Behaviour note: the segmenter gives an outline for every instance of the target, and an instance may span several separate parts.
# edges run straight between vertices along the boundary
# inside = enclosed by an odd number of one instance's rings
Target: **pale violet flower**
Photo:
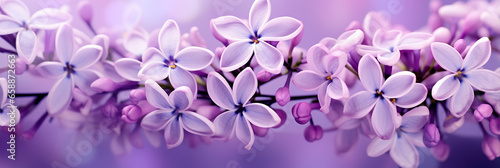
[[[49,61],[43,62],[36,67],[42,76],[56,78],[60,79],[54,84],[47,97],[47,107],[48,111],[52,116],[61,112],[70,104],[73,95],[72,94],[75,85],[81,90],[88,95],[91,95],[96,93],[90,86],[92,82],[99,78],[101,74],[89,68],[90,67],[100,60],[100,56],[102,55],[102,47],[95,45],[86,45],[80,48],[75,53],[74,49],[74,43],[73,30],[71,26],[64,24],[58,30],[56,36],[56,54],[60,62]]]
[[[224,16],[217,18],[212,21],[215,31],[222,36],[227,39],[234,42],[228,45],[222,54],[220,64],[222,71],[232,71],[245,65],[254,55],[259,65],[267,71],[275,74],[280,72],[283,66],[284,59],[280,51],[269,43],[269,41],[279,41],[288,40],[298,35],[302,30],[303,26],[302,22],[290,17],[280,17],[270,20],[269,20],[271,9],[269,0],[255,0],[249,12],[249,24],[244,23],[241,19],[233,16]]]
[[[32,29],[56,29],[63,23],[70,21],[72,17],[67,13],[60,11],[62,10],[51,8],[45,8],[31,15],[29,9],[23,2],[16,0],[2,0],[0,3],[0,7],[6,15],[0,14],[0,35],[12,34],[17,32],[16,49],[19,57],[29,64],[33,62],[37,53],[38,44],[39,42],[35,33]]]
[[[392,158],[399,166],[404,167],[417,167],[419,163],[419,153],[415,147],[425,147],[423,140],[423,133],[422,129],[428,121],[429,113],[428,108],[424,106],[420,106],[409,111],[402,116],[401,124],[397,130],[392,135],[389,140],[384,140],[376,137],[369,145],[367,148],[367,152],[368,156],[373,157],[377,157],[389,151]]]
[[[489,40],[487,37],[483,37],[474,43],[464,58],[454,48],[447,44],[436,42],[431,45],[431,50],[437,63],[450,74],[437,81],[432,90],[432,97],[437,100],[447,100],[447,105],[451,114],[456,117],[462,117],[470,108],[474,99],[474,91],[472,87],[476,88],[478,90],[487,92],[500,91],[500,75],[490,70],[480,68],[489,60],[491,53],[491,45]]]
[[[199,114],[188,110],[193,101],[193,95],[188,87],[182,86],[176,89],[169,95],[153,80],[146,80],[146,96],[147,100],[150,104],[158,109],[146,115],[141,122],[141,126],[148,130],[157,131],[165,128],[164,135],[166,142],[167,148],[172,148],[181,144],[184,138],[184,130],[197,135],[206,136],[210,136],[214,134],[215,130],[215,126],[211,121]]]
[[[0,78],[0,126],[8,126],[11,124],[17,124],[19,121],[21,116],[20,115],[19,111],[16,106],[13,106],[10,102],[11,99],[9,99],[8,94],[9,90],[8,89],[8,83],[6,79],[4,78]],[[11,123],[11,117],[13,117],[15,123]],[[13,111],[13,113],[10,112]]]
[[[207,78],[207,90],[209,95],[215,104],[228,111],[224,112],[215,118],[214,122],[216,130],[216,137],[225,138],[230,138],[234,133],[239,140],[245,144],[245,149],[249,150],[252,146],[255,140],[254,133],[251,124],[263,128],[270,128],[279,124],[281,120],[274,110],[264,104],[256,103],[250,103],[250,100],[256,91],[257,89],[257,80],[255,75],[251,68],[246,68],[235,79],[232,89],[224,78],[219,74],[215,72],[210,73]]]

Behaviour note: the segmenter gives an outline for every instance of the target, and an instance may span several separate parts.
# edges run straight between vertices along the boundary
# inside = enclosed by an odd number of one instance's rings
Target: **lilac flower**
[[[197,113],[187,110],[191,105],[193,101],[193,95],[188,87],[182,86],[176,89],[169,95],[155,82],[152,80],[146,80],[146,96],[149,103],[155,107],[160,108],[148,114],[143,119],[141,123],[142,127],[148,130],[157,131],[163,129],[165,129],[164,135],[168,149],[175,147],[182,143],[184,136],[184,130],[197,135],[210,136],[214,134],[215,125],[208,119]]]
[[[356,49],[359,54],[362,55],[369,54],[376,55],[378,60],[382,64],[392,66],[398,62],[400,58],[400,50],[414,50],[421,49],[429,45],[434,39],[432,34],[415,32],[404,34],[399,30],[392,30],[388,31],[380,30],[375,33],[373,40],[373,46],[365,45],[358,45]]]
[[[426,98],[427,90],[422,84],[415,84],[416,77],[413,73],[406,71],[399,72],[390,76],[387,80],[384,80],[380,66],[373,56],[369,55],[366,55],[361,58],[359,65],[359,75],[361,82],[366,90],[359,92],[347,99],[344,110],[344,114],[349,117],[356,118],[360,118],[366,116],[373,108],[372,118],[371,118],[373,129],[378,136],[383,139],[389,139],[394,132],[396,123],[399,123],[400,117],[396,110],[396,105],[406,108],[414,107],[420,103]]]
[[[489,60],[491,53],[491,44],[487,37],[483,37],[476,42],[470,49],[463,60],[461,56],[454,48],[444,43],[432,43],[431,48],[432,52],[436,61],[442,68],[451,73],[438,81],[432,88],[432,95],[435,100],[444,100],[448,99],[447,106],[453,116],[458,117],[463,116],[468,110],[472,104],[474,97],[474,92],[472,86],[478,90],[487,92],[500,90],[500,75],[490,70],[480,68]]]
[[[303,24],[299,21],[290,17],[281,17],[269,20],[271,9],[269,0],[255,0],[250,10],[249,17],[249,25],[245,24],[242,20],[233,16],[223,16],[213,20],[214,28],[216,32],[225,38],[236,42],[229,44],[223,53],[220,62],[221,70],[226,71],[232,71],[242,66],[249,61],[253,54],[254,55],[259,65],[266,70],[275,74],[280,72],[282,68],[284,59],[280,51],[268,42],[273,41],[281,41],[290,39],[298,35],[302,30]]]
[[[20,57],[29,64],[33,62],[37,53],[38,42],[36,34],[32,29],[56,29],[63,23],[68,22],[72,18],[70,14],[65,13],[58,9],[48,8],[43,9],[31,15],[29,10],[23,2],[16,0],[5,0],[0,2],[0,7],[6,15],[0,14],[0,35],[12,34],[17,32],[16,49]]]
[[[6,79],[4,78],[0,78],[0,126],[7,126],[10,124],[17,124],[19,122],[20,118],[21,117],[18,109],[9,102],[6,100],[11,100],[9,99],[8,98],[8,84]],[[11,122],[11,115],[14,115],[14,122],[12,123]]]
[[[402,167],[417,167],[419,162],[419,153],[415,147],[425,147],[423,140],[423,134],[422,129],[428,120],[429,112],[428,108],[424,106],[420,106],[406,113],[402,117],[401,125],[397,131],[392,134],[391,138],[387,140],[376,138],[371,142],[367,148],[367,152],[368,156],[373,157],[377,157],[385,153],[390,150],[390,155],[397,164]]]
[[[38,65],[37,68],[42,75],[46,77],[58,78],[59,79],[49,92],[48,96],[47,105],[48,112],[52,115],[58,114],[68,106],[72,98],[72,91],[75,85],[88,95],[91,95],[95,93],[90,86],[92,82],[99,78],[100,74],[98,72],[88,69],[99,60],[102,52],[102,47],[95,45],[87,45],[80,48],[75,52],[73,50],[73,29],[68,25],[64,24],[59,29],[56,36],[56,53],[60,62],[47,61]]]
[[[257,80],[255,75],[251,68],[245,68],[236,78],[233,85],[233,89],[231,89],[229,85],[221,75],[215,72],[210,73],[207,78],[207,90],[209,95],[215,104],[228,111],[224,112],[215,118],[214,122],[216,129],[216,137],[225,138],[230,138],[235,133],[239,140],[245,144],[245,149],[249,150],[252,146],[254,142],[254,134],[250,124],[252,124],[259,127],[266,128],[274,127],[280,123],[280,118],[273,109],[267,106],[259,103],[249,103],[257,88]]]
[[[183,86],[189,87],[194,95],[197,93],[197,85],[195,79],[189,71],[193,71],[200,70],[210,65],[215,55],[210,50],[198,47],[188,47],[179,51],[180,38],[180,34],[178,26],[176,22],[172,20],[168,20],[163,26],[159,34],[159,50],[155,48],[150,48],[145,51],[142,56],[143,65],[139,72],[139,79],[144,80],[151,79],[155,81],[163,80],[168,77],[171,84],[176,88]]]

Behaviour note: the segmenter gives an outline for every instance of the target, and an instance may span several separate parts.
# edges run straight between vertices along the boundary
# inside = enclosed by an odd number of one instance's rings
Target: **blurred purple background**
[[[195,148],[190,148],[186,140],[178,147],[167,150],[164,144],[159,148],[155,148],[148,144],[143,149],[133,149],[130,154],[123,156],[115,156],[111,153],[109,145],[110,137],[106,135],[103,142],[94,147],[89,155],[82,157],[82,163],[76,167],[101,167],[140,168],[181,167],[252,168],[279,167],[296,168],[312,167],[316,168],[331,167],[397,167],[388,154],[373,159],[366,155],[366,148],[370,140],[364,136],[351,151],[343,155],[335,154],[333,142],[334,132],[327,132],[322,139],[313,143],[307,142],[302,135],[306,126],[296,124],[289,113],[288,119],[284,126],[278,129],[272,129],[266,137],[257,139],[253,148],[249,151],[243,150],[243,145],[235,138],[226,142],[216,141],[209,145],[202,144]],[[299,47],[306,49],[325,37],[338,37],[352,20],[362,21],[367,11],[384,11],[389,13],[392,24],[400,24],[411,30],[416,30],[426,25],[429,12],[428,6],[429,0],[320,0],[316,1],[296,0],[271,0],[272,11],[271,18],[282,16],[289,16],[299,19],[304,23],[304,35]],[[222,15],[232,15],[246,19],[251,5],[253,1],[249,0],[127,0],[89,0],[94,8],[94,17],[93,24],[98,30],[104,27],[118,29],[130,28],[120,17],[124,16],[124,11],[135,10],[130,4],[135,4],[142,9],[142,15],[131,15],[141,17],[139,25],[150,31],[161,27],[168,18],[178,21],[182,33],[188,32],[192,26],[198,26],[210,50],[222,45],[211,36],[209,25],[209,20]],[[0,168],[21,167],[49,167],[56,162],[66,165],[67,148],[72,142],[79,142],[83,137],[75,137],[76,131],[63,128],[56,119],[51,122],[47,120],[42,126],[33,139],[27,141],[17,137],[16,161],[8,160],[6,150],[0,157]],[[421,167],[500,167],[500,159],[490,162],[481,151],[481,135],[476,123],[465,126],[452,135],[447,135],[447,141],[451,147],[451,154],[446,162],[439,162],[431,155],[429,149],[419,149]],[[74,17],[72,24],[84,32],[90,34],[90,30],[84,26],[76,11],[78,2],[69,0],[23,0],[33,12],[45,7],[59,7],[67,4]],[[30,92],[50,89],[51,80],[39,79],[41,84],[34,87],[28,83],[29,78],[23,76],[18,81],[18,92]],[[332,126],[322,113],[314,110],[313,117],[325,130]],[[26,119],[21,127],[28,128],[43,113],[40,109]],[[8,134],[3,131],[0,135],[0,149],[8,149],[6,143]],[[269,90],[275,90],[283,84],[280,80],[269,83]],[[301,94],[296,87],[292,85],[292,95]],[[295,102],[291,102],[283,109],[289,112]],[[451,4],[452,0],[444,0],[443,4]],[[42,105],[38,108],[46,108]]]

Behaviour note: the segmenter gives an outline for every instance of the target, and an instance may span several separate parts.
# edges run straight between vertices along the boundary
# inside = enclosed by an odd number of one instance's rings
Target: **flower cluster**
[[[141,131],[152,146],[160,146],[163,138],[168,148],[174,148],[186,140],[193,146],[219,139],[228,140],[235,135],[247,150],[251,149],[256,136],[266,136],[268,130],[282,126],[290,115],[299,125],[309,124],[304,130],[304,138],[311,142],[322,139],[323,134],[335,132],[335,145],[338,153],[345,153],[354,147],[360,135],[373,139],[367,149],[368,156],[376,157],[388,153],[400,167],[416,167],[419,163],[419,148],[428,148],[438,160],[446,160],[450,151],[445,134],[452,134],[466,122],[477,122],[484,136],[482,149],[490,161],[500,156],[500,69],[493,71],[483,67],[500,47],[500,3],[483,1],[459,2],[445,6],[436,0],[431,1],[431,12],[428,25],[417,31],[411,31],[399,26],[393,26],[381,13],[369,12],[362,23],[354,20],[338,38],[327,37],[306,50],[297,46],[302,38],[304,26],[302,22],[290,17],[271,18],[270,0],[255,0],[250,10],[248,20],[230,16],[221,16],[210,21],[210,28],[214,37],[222,43],[214,52],[206,48],[205,41],[194,26],[189,33],[182,34],[175,20],[167,20],[160,29],[148,32],[139,26],[120,32],[121,36],[112,31],[96,31],[92,25],[92,7],[85,1],[81,2],[78,9],[79,17],[73,17],[63,9],[48,8],[38,11],[31,16],[25,4],[17,0],[0,1],[0,36],[11,46],[0,46],[1,52],[17,54],[16,74],[54,79],[49,92],[35,93],[18,92],[17,97],[35,97],[32,101],[19,106],[19,123],[42,102],[47,102],[46,111],[29,130],[23,130],[23,137],[32,138],[47,116],[58,119],[62,125],[79,130],[95,127],[99,121],[106,120],[112,131],[111,151],[117,155],[129,152],[131,148],[144,146]],[[0,124],[6,127],[8,118],[1,108],[6,107],[6,80],[0,77]],[[282,76],[286,78],[283,86],[271,93],[264,93],[260,88]],[[332,122],[333,128],[324,129],[311,115],[311,111],[319,111]],[[74,19],[81,19],[94,34],[89,35],[68,23]],[[311,95],[295,95],[290,92],[291,83]],[[281,107],[294,102],[292,110],[284,111],[272,105],[276,103]]]

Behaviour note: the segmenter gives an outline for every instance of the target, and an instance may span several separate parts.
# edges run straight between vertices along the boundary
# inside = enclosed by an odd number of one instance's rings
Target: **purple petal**
[[[458,129],[458,128],[462,127],[465,121],[465,118],[463,117],[455,118],[457,117],[450,116],[446,118],[443,124],[443,131],[447,133],[452,133]]]
[[[19,22],[10,17],[4,15],[0,15],[0,34],[3,35],[8,34],[12,34],[21,30],[22,30],[22,28]]]
[[[72,27],[66,24],[64,24],[59,28],[57,32],[55,41],[56,45],[56,53],[60,61],[64,63],[69,62],[69,61],[73,55],[73,50],[74,40]]]
[[[430,45],[434,40],[434,38],[432,34],[427,33],[415,32],[410,32],[412,33],[405,34],[400,40],[397,48],[400,50],[415,50],[424,48]]]
[[[234,81],[233,86],[233,93],[237,104],[242,105],[247,104],[247,103],[254,94],[256,92],[258,83],[256,77],[254,73],[250,67],[248,67],[241,71]]]
[[[100,60],[100,56],[102,55],[103,48],[97,45],[85,45],[76,51],[75,55],[71,58],[70,63],[74,66],[76,70],[81,69],[87,68],[93,65]]]
[[[221,70],[226,71],[232,71],[242,66],[249,61],[251,57],[254,50],[254,48],[253,44],[249,43],[249,41],[238,41],[240,42],[235,42],[231,44],[223,51],[220,62]]]
[[[145,83],[145,88],[146,98],[149,103],[150,104],[155,107],[162,109],[173,109],[173,108],[169,103],[168,101],[169,97],[167,94],[155,81],[151,80],[147,80]]]
[[[347,117],[356,118],[361,118],[365,116],[372,110],[376,103],[378,99],[378,98],[375,97],[374,93],[369,92],[365,91],[361,91],[353,95],[349,98],[347,100],[344,107],[344,113]]]
[[[392,147],[390,151],[390,154],[392,158],[399,166],[404,167],[416,167],[418,164],[419,156],[417,151],[415,147],[410,143],[409,142],[406,137],[402,136],[399,136]]]
[[[71,15],[59,9],[51,8],[47,8],[40,10],[33,14],[29,23],[31,28],[40,29],[55,29],[59,27],[60,25],[68,22],[72,19]]]
[[[329,83],[325,82],[326,83],[321,84],[317,91],[318,95],[318,100],[321,106],[320,111],[326,114],[330,112],[330,104],[332,99],[327,95],[327,88]]]
[[[400,127],[403,131],[410,132],[415,132],[419,131],[424,127],[428,120],[429,116],[429,111],[427,107],[425,106],[420,106],[418,107],[413,109],[409,111],[402,116],[402,122]]]
[[[367,148],[367,155],[371,157],[377,157],[385,153],[391,149],[397,139],[397,135],[395,134],[391,136],[392,137],[388,140],[384,140],[377,137],[374,138]]]
[[[396,64],[400,59],[400,53],[398,49],[399,48],[394,48],[394,50],[393,52],[381,51],[377,54],[377,58],[380,63],[385,65],[392,66]]]
[[[207,91],[210,97],[215,104],[223,108],[228,109],[234,109],[236,104],[230,87],[226,80],[219,74],[215,72],[210,72],[207,78]]]
[[[230,136],[234,133],[233,132],[235,125],[235,121],[238,116],[234,111],[226,111],[228,112],[224,112],[219,115],[214,119],[215,131],[215,137],[220,138],[226,139],[231,137]]]
[[[135,56],[139,56],[147,49],[148,45],[148,41],[147,36],[145,36],[142,32],[138,31],[132,31],[130,34],[126,35],[123,39],[123,47],[129,52],[135,55]]]
[[[249,37],[253,37],[254,35],[253,31],[250,30],[242,20],[236,17],[232,16],[223,16],[212,20],[213,24],[216,31],[222,36],[227,39],[236,41],[245,40],[250,40]]]
[[[396,118],[397,113],[396,106],[392,104],[388,99],[382,98],[383,99],[379,99],[374,108],[371,119],[373,128],[375,132],[380,138],[384,139],[388,139],[394,134],[395,128],[395,124],[397,123]]]
[[[466,82],[461,82],[459,88],[455,94],[447,101],[447,105],[450,111],[450,113],[456,117],[462,117],[468,111],[471,106],[474,99],[474,92],[470,84]]]
[[[447,75],[436,83],[433,87],[432,90],[432,97],[437,100],[441,101],[447,99],[453,95],[457,92],[460,86],[460,81],[453,75]]]
[[[387,79],[383,85],[380,90],[382,91],[384,96],[390,98],[397,98],[402,96],[406,94],[411,90],[414,85],[416,80],[416,76],[412,72],[406,71],[402,71],[392,75]]]
[[[154,131],[158,131],[166,127],[166,126],[168,122],[174,115],[173,116],[175,110],[173,109],[159,109],[161,110],[156,110],[149,113],[141,120],[141,125],[145,130]]]
[[[151,47],[147,49],[146,50],[142,55],[142,62],[141,66],[145,66],[148,63],[156,61],[157,62],[163,62],[168,59],[161,51],[155,48]]]
[[[271,20],[265,24],[259,29],[258,33],[261,37],[260,39],[264,41],[279,41],[288,40],[298,35],[302,29],[304,27],[303,26],[302,22],[296,19],[289,17],[278,17],[280,18],[275,18]]]
[[[168,77],[171,73],[172,69],[164,64],[166,63],[160,62],[150,62],[140,69],[138,73],[138,78],[144,81],[144,80],[151,79],[155,81],[158,81],[163,80]],[[178,69],[180,68],[175,68]]]
[[[357,129],[351,129],[347,130],[339,130],[339,131],[335,137],[334,140],[335,148],[338,154],[339,153],[343,153],[347,152],[357,143],[358,139],[358,133]]]
[[[102,49],[102,53],[100,57],[101,60],[104,61],[108,58],[108,52],[110,40],[108,36],[106,35],[101,34],[97,35],[92,39],[91,44],[94,44],[100,46]]]
[[[181,113],[182,115],[180,118],[181,121],[185,130],[189,132],[197,135],[206,136],[210,136],[214,134],[215,132],[215,125],[209,120],[203,116],[199,114],[192,112],[187,111]]]
[[[345,50],[347,50],[354,46],[359,44],[363,41],[364,37],[364,33],[361,30],[357,29],[356,30],[352,30],[345,32],[338,37],[337,41],[339,49],[344,51],[347,52],[349,52]]]
[[[47,61],[39,64],[36,69],[37,69],[40,74],[45,77],[56,77],[58,78],[65,74],[65,69],[64,71],[65,66],[62,64],[58,62],[55,62]]]
[[[345,98],[349,97],[349,92],[348,88],[344,82],[340,79],[336,77],[331,80],[330,84],[328,84],[327,89],[327,93],[330,98],[334,99],[338,99]]]
[[[384,49],[388,50],[392,47],[396,48],[396,41],[400,39],[402,35],[402,32],[399,30],[392,30],[388,31],[382,30],[380,30],[376,32],[373,38],[373,46]]]
[[[327,81],[326,77],[320,75],[315,72],[309,70],[305,70],[298,73],[293,77],[292,82],[298,87],[303,90],[310,91],[318,89],[321,85]]]
[[[415,146],[420,147],[426,147],[426,146],[423,141],[424,137],[423,131],[418,131],[416,132],[405,132],[404,136],[405,135],[406,136],[408,141]]]
[[[494,72],[490,70],[482,69],[475,69],[477,70],[469,71],[465,74],[466,76],[465,80],[469,82],[472,86],[479,90],[487,92],[491,92],[498,91],[500,90],[500,74]]]
[[[170,75],[169,80],[171,84],[174,88],[178,88],[182,86],[187,86],[191,91],[194,96],[196,96],[197,92],[197,84],[192,74],[185,70],[181,68],[177,67],[178,68],[172,68],[170,71]]]
[[[54,115],[61,113],[65,108],[69,106],[70,103],[72,98],[72,94],[71,94],[74,87],[74,85],[73,80],[69,77],[64,77],[57,81],[54,85],[50,91],[47,97],[47,109],[49,113],[49,114]]]
[[[271,73],[276,74],[280,72],[283,66],[284,59],[280,51],[266,42],[260,42],[257,44],[255,44],[255,56],[259,65],[267,71]]]
[[[329,54],[329,50],[325,46],[318,44],[313,46],[307,51],[307,58],[306,56],[307,62],[307,63],[311,65],[320,73],[327,73],[323,63],[323,58],[327,56]]]
[[[357,45],[356,47],[356,51],[358,54],[363,56],[367,54],[373,55],[377,55],[381,50],[382,49],[369,45]]]
[[[96,93],[91,87],[92,82],[93,82],[98,79],[99,79],[99,75],[95,72],[92,70],[76,70],[72,77],[76,86],[88,95],[92,95]]]
[[[396,105],[403,108],[411,108],[421,103],[426,99],[428,91],[424,84],[416,83],[410,91],[406,94],[401,97],[397,98],[395,102]]]
[[[333,38],[329,37],[327,37],[323,38],[322,40],[319,40],[321,41],[317,44],[320,45],[324,46],[329,49],[333,47],[334,47],[334,46],[337,42],[337,40]]]
[[[488,38],[487,37],[483,37],[474,43],[468,52],[465,58],[464,59],[462,67],[465,71],[470,71],[478,68],[484,65],[489,59],[491,55],[491,44]]]
[[[140,81],[140,79],[138,77],[139,72],[141,69],[141,62],[137,60],[129,58],[123,58],[118,60],[114,63],[116,71],[119,75],[128,80],[135,81]]]
[[[24,59],[29,65],[34,60],[36,56],[37,43],[38,40],[36,35],[34,31],[28,30],[22,30],[18,32],[17,37],[16,44],[16,48],[20,58]]]
[[[184,133],[183,129],[181,125],[181,120],[178,120],[174,118],[173,118],[169,120],[165,129],[164,136],[166,141],[166,145],[168,149],[178,146],[182,143],[184,137]]]
[[[167,20],[161,29],[159,35],[159,45],[160,49],[164,55],[168,57],[170,56],[174,56],[177,52],[179,48],[180,40],[180,33],[179,28],[176,22],[172,20]]]
[[[390,24],[386,17],[383,13],[379,12],[369,12],[364,19],[363,24],[363,29],[368,36],[369,37],[373,37],[376,31],[380,29],[386,28],[390,26]]]
[[[276,113],[276,112],[269,107],[265,105],[258,103],[252,103],[245,106],[245,111],[243,112],[243,116],[251,123],[256,126],[264,128],[268,128],[273,127],[279,124],[281,119],[280,118]]]
[[[252,30],[257,31],[268,21],[271,13],[271,9],[270,5],[269,0],[256,0],[253,4],[250,10],[249,15],[249,22],[251,26]]]
[[[172,92],[171,93],[167,99],[168,103],[173,107],[179,110],[185,110],[191,106],[193,100],[193,96],[192,92],[189,87],[183,86],[181,86],[177,88]]]
[[[461,69],[462,63],[463,61],[461,55],[454,48],[447,44],[445,43],[435,42],[431,44],[431,50],[434,57],[434,58],[439,65],[444,69],[451,72],[456,72]]]
[[[255,138],[253,131],[249,122],[244,116],[240,115],[236,118],[235,128],[235,132],[237,137],[241,142],[245,144],[245,145],[244,149],[249,150],[252,146],[254,142]]]
[[[322,61],[326,71],[332,76],[338,76],[338,75],[344,68],[347,62],[347,55],[345,52],[339,51],[334,51],[332,54],[324,58]]]
[[[361,58],[358,69],[359,73],[359,77],[363,85],[367,90],[371,92],[375,92],[378,89],[380,89],[384,81],[382,73],[380,66],[373,56],[369,55],[366,55]]]
[[[1,2],[0,1],[0,6],[3,12],[8,15],[14,18],[19,21],[28,21],[28,20],[30,17],[30,12],[28,8],[23,2],[16,0],[5,0]]]
[[[189,71],[193,71],[200,70],[210,65],[214,57],[214,54],[209,50],[204,48],[196,47],[188,47],[184,49],[183,49],[175,56],[176,64],[177,65],[182,68]]]

